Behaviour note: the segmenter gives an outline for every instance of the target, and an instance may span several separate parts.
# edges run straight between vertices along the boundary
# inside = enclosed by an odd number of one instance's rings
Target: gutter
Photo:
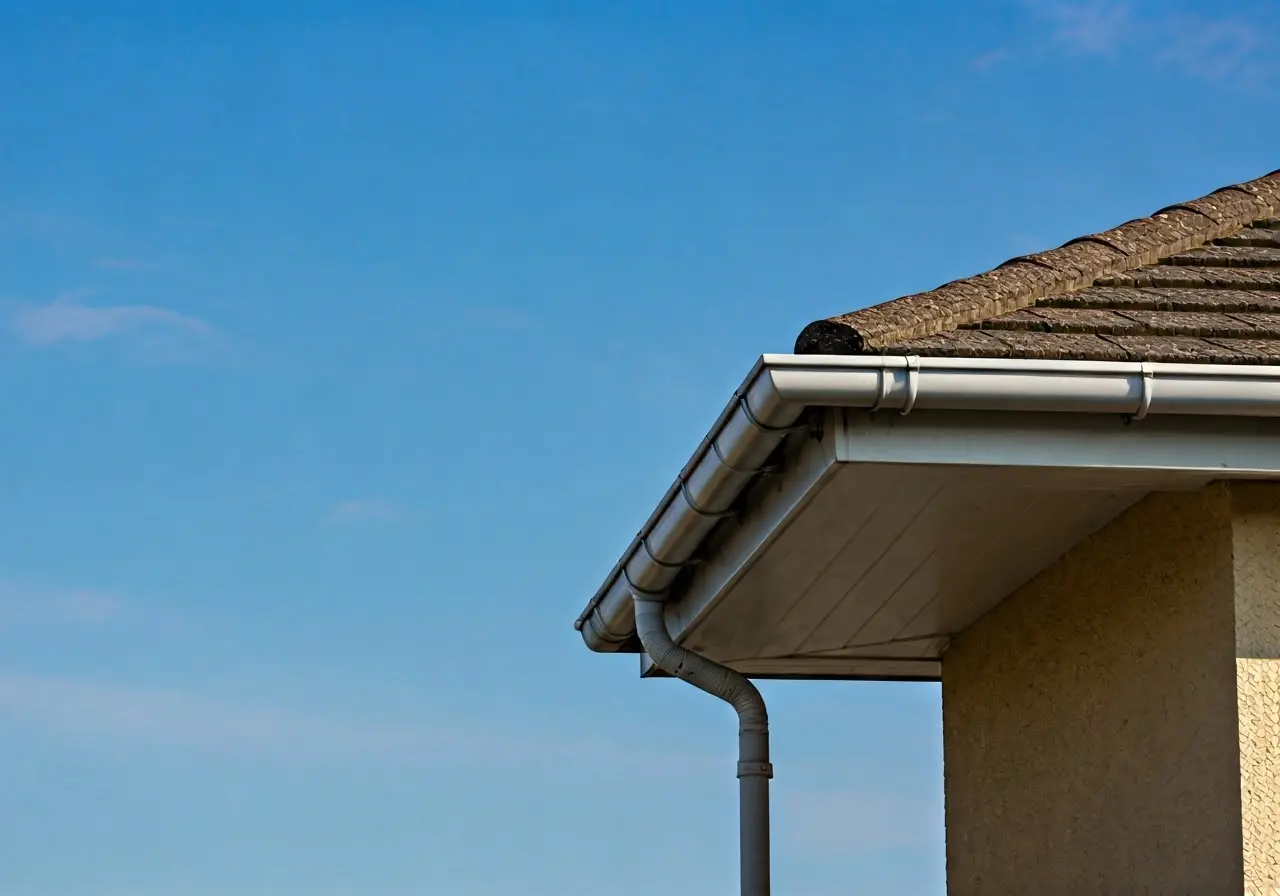
[[[1227,365],[870,356],[765,355],[758,361],[664,497],[574,625],[590,649],[601,653],[634,649],[636,636],[634,594],[663,595],[682,569],[691,563],[702,543],[787,436],[806,427],[800,422],[808,408],[837,407],[887,411],[946,410],[1115,414],[1138,420],[1153,414],[1255,417],[1280,417],[1280,366]]]

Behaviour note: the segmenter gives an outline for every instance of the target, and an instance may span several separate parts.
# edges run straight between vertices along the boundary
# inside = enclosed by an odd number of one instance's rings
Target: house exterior
[[[952,894],[1165,892],[1280,894],[1280,171],[1038,254],[1016,258],[986,273],[805,327],[792,355],[761,357],[576,623],[592,651],[639,654],[644,676],[675,675],[731,703],[740,715],[743,894],[768,893],[768,746],[766,709],[749,679],[767,677],[938,681],[942,682],[948,889]]]

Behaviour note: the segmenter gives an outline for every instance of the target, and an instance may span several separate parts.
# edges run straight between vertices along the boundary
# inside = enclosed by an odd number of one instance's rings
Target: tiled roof
[[[1107,232],[1071,241],[1057,250],[1012,259],[989,272],[859,311],[809,324],[796,341],[797,354],[906,354],[936,356],[1280,364],[1280,175],[1280,170],[1254,181],[1218,190],[1206,197],[1170,207]]]

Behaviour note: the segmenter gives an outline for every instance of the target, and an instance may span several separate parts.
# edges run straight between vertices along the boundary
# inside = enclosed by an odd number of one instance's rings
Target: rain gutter
[[[634,595],[661,596],[696,555],[702,543],[787,436],[805,427],[805,413],[809,408],[840,407],[909,414],[916,410],[1058,412],[1121,415],[1136,420],[1156,414],[1280,418],[1280,366],[928,358],[893,356],[821,356],[765,355],[758,361],[655,510],[574,625],[589,648],[600,653],[634,649],[636,638]]]

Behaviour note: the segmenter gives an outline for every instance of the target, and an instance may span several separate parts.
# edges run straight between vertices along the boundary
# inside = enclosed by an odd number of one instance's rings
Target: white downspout
[[[769,740],[767,711],[763,698],[753,683],[740,673],[680,646],[672,640],[664,618],[664,602],[658,595],[644,596],[633,589],[636,629],[644,649],[657,667],[732,705],[739,717],[739,751],[737,769],[740,793],[740,896],[770,896],[770,845],[769,784],[773,771],[769,758]]]

